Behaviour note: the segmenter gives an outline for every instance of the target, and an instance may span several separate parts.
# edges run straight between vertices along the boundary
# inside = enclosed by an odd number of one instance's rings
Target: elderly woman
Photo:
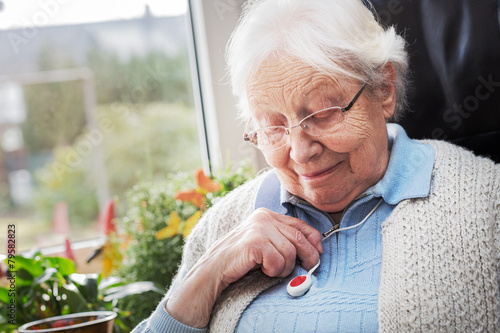
[[[445,142],[410,140],[401,126],[386,123],[404,111],[407,61],[404,40],[391,28],[384,30],[360,0],[256,0],[247,6],[228,48],[229,72],[242,116],[248,119],[244,138],[262,151],[271,169],[232,192],[205,214],[188,239],[178,274],[167,295],[150,318],[135,328],[137,332],[340,332],[497,332],[499,328],[499,282],[500,166],[485,158],[476,157],[467,151]],[[319,263],[319,267],[309,276],[313,286],[302,296],[287,292],[287,286],[294,277],[304,275]],[[293,286],[301,286],[300,278]]]

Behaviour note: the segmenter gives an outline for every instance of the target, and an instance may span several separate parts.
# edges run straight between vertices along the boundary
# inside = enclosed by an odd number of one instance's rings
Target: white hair
[[[395,32],[394,26],[384,29],[377,21],[373,13],[359,0],[248,0],[237,27],[233,33],[227,48],[226,57],[233,92],[237,99],[240,118],[246,119],[250,116],[246,91],[248,84],[264,61],[272,57],[279,60],[298,59],[321,72],[334,76],[368,83],[366,91],[371,94],[387,84],[387,74],[383,67],[389,62],[393,64],[396,72],[396,107],[393,119],[397,119],[406,109],[406,92],[408,63],[405,40]]]

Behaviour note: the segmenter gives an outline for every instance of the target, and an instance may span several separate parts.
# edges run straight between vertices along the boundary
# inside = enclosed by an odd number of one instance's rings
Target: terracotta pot
[[[40,333],[47,333],[51,332],[64,333],[112,333],[114,320],[117,316],[115,312],[107,311],[95,311],[93,312],[85,312],[47,318],[42,320],[35,321],[25,324],[18,328],[18,333],[31,333],[35,332]]]

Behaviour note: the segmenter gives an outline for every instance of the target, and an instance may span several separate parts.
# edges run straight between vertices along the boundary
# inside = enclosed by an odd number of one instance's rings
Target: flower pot
[[[92,312],[85,312],[53,317],[31,322],[23,325],[18,330],[19,333],[31,333],[35,332],[40,333],[58,332],[59,333],[112,333],[114,321],[117,313],[110,311],[96,311]]]

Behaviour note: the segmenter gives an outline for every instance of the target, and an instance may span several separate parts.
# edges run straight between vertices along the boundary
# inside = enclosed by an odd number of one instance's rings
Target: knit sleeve
[[[493,185],[495,197],[494,195],[494,208],[493,206],[494,214],[494,220],[495,226],[494,231],[495,243],[496,256],[497,264],[497,273],[499,289],[500,289],[500,164],[495,164],[495,173],[493,178],[495,183]]]
[[[169,315],[165,308],[165,302],[168,300],[163,300],[157,307],[156,309],[150,317],[142,322],[133,329],[132,333],[166,333],[170,332],[181,333],[203,333],[207,332],[207,328],[198,328],[190,327],[179,322]]]

